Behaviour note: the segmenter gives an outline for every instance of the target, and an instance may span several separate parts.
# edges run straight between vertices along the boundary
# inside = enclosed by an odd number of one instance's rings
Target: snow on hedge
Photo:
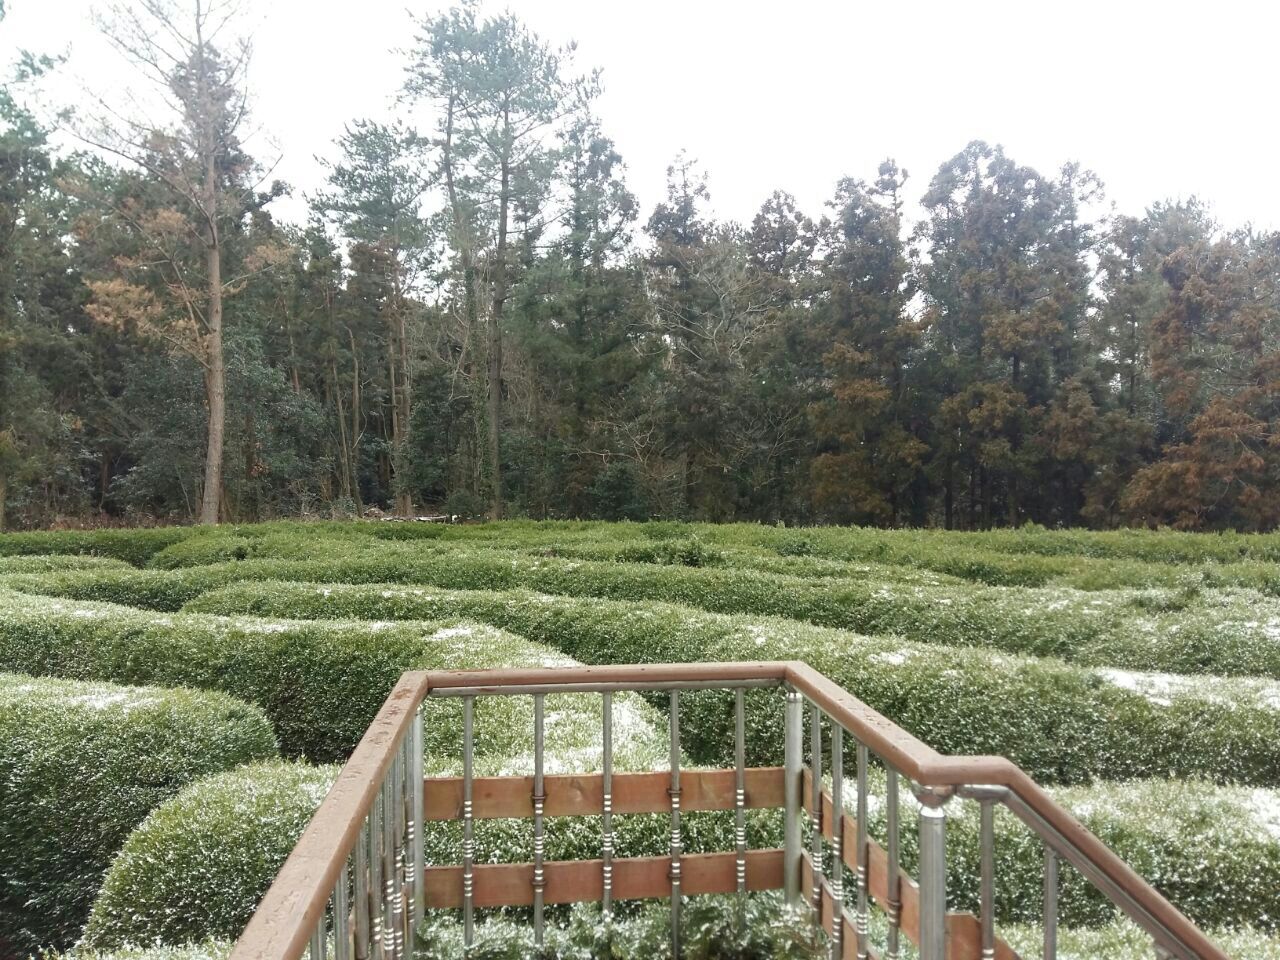
[[[212,592],[189,605],[192,610],[226,613],[243,612],[307,618],[429,619],[461,617],[491,624],[557,647],[581,661],[600,663],[801,659],[943,753],[1004,754],[1043,782],[1066,782],[1143,777],[1192,777],[1267,785],[1280,784],[1280,758],[1273,747],[1280,735],[1280,684],[1205,677],[1159,694],[1131,689],[1140,678],[1118,678],[1049,658],[1016,657],[992,651],[912,643],[892,637],[867,637],[776,618],[731,616],[654,603],[639,604],[512,591],[456,591],[386,585],[240,584]],[[708,762],[725,759],[732,719],[724,699],[706,705],[690,728],[689,750]],[[757,760],[778,760],[781,710],[753,698],[751,743]]]
[[[108,863],[134,827],[157,805],[189,783],[210,773],[276,755],[275,737],[265,716],[258,709],[216,692],[120,686],[0,674],[0,941],[25,950],[68,946],[79,932]]]

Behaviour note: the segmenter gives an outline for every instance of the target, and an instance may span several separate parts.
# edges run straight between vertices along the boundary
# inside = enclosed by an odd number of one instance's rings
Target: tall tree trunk
[[[501,167],[497,244],[495,255],[493,303],[488,320],[488,449],[491,471],[491,519],[498,520],[503,517],[503,488],[500,456],[502,365],[502,345],[501,326],[505,302],[508,294],[507,255],[507,225],[510,196],[510,164],[508,151],[503,156]],[[504,114],[504,119],[509,130],[509,120]]]
[[[7,494],[8,478],[2,467],[0,469],[0,532],[5,531],[6,519],[5,502]]]
[[[209,301],[207,315],[206,353],[207,365],[205,380],[208,417],[206,456],[200,524],[216,524],[219,520],[219,511],[222,489],[222,467],[225,430],[225,376],[222,334],[222,304],[221,251],[216,240],[207,249],[207,262]]]

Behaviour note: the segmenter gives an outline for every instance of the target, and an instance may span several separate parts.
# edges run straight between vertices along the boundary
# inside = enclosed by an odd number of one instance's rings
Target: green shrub
[[[666,562],[628,564],[476,551],[386,549],[307,560],[263,559],[205,565],[165,573],[129,570],[53,572],[8,578],[9,585],[25,590],[171,611],[224,583],[270,579],[323,582],[429,584],[455,589],[495,590],[522,587],[555,594],[683,604],[714,612],[776,616],[873,635],[890,634],[925,643],[992,648],[1012,653],[1059,657],[1088,665],[1178,673],[1280,676],[1280,601],[1243,590],[1131,590],[1085,591],[1061,588],[1004,588],[841,579],[810,580],[743,569],[686,567],[673,560],[689,551],[688,541],[653,541],[654,550],[677,544]],[[184,552],[207,538],[193,538],[178,545]]]
[[[1280,691],[1268,681],[1207,678],[1187,679],[1086,669],[1050,659],[1017,658],[985,650],[908,643],[892,637],[868,637],[771,618],[720,615],[654,603],[640,605],[521,592],[449,591],[402,587],[273,583],[239,585],[216,591],[191,604],[191,610],[314,618],[413,619],[464,617],[499,626],[560,649],[582,662],[601,663],[802,659],[935,748],[947,753],[1004,754],[1042,781],[1066,782],[1143,777],[1196,777],[1264,785],[1280,783],[1280,766],[1273,747],[1280,732]],[[726,697],[707,697],[691,703],[688,748],[699,762],[723,762],[732,742],[732,717]],[[762,703],[751,711],[756,762],[778,762],[781,741],[777,704]]]
[[[13,574],[45,573],[54,571],[128,569],[128,564],[115,558],[74,555],[48,555],[32,554],[28,555],[0,556],[0,576]]]
[[[1152,939],[1129,921],[1117,921],[1105,927],[1088,929],[1060,929],[1058,941],[1058,960],[1149,960],[1153,956]],[[1213,941],[1235,960],[1280,960],[1280,939],[1248,928],[1207,931]],[[1000,934],[1023,957],[1039,957],[1043,944],[1042,928],[1025,925],[1002,928]]]
[[[276,756],[276,744],[270,725],[259,710],[220,693],[83,683],[0,673],[0,901],[0,941],[15,953],[43,946],[65,947],[74,940],[85,920],[104,871],[130,831],[158,804],[198,777],[250,761]]]
[[[1280,791],[1216,785],[1193,781],[1149,780],[1055,788],[1049,792],[1096,836],[1199,926],[1218,928],[1255,924],[1273,933],[1280,929]],[[1041,919],[1044,861],[1043,846],[1033,833],[1010,813],[997,806],[995,829],[997,918],[1001,924],[1034,923]],[[978,803],[956,800],[947,805],[948,892],[952,909],[979,910],[980,845]],[[1080,928],[1109,924],[1117,914],[1113,905],[1073,868],[1064,865],[1060,874],[1059,913],[1063,925]],[[903,864],[915,873],[918,802],[904,790],[900,812]],[[883,844],[885,825],[883,776],[873,773],[869,799],[871,833]],[[850,810],[856,803],[856,783],[845,783]]]
[[[271,719],[285,753],[323,761],[343,760],[356,744],[404,670],[415,669],[472,669],[569,665],[574,662],[558,652],[489,627],[450,620],[438,623],[303,622],[150,613],[111,605],[38,598],[0,591],[0,668],[69,677],[218,689],[260,706]],[[531,698],[486,698],[477,705],[477,751],[511,757],[523,751],[532,723]],[[553,710],[548,698],[548,738],[582,746],[598,735],[598,725],[583,722],[581,710],[596,710],[580,698],[569,698],[567,708]],[[456,698],[441,701],[428,731],[429,753],[460,750],[460,703]],[[636,706],[652,718],[649,707]]]
[[[83,554],[119,559],[135,566],[142,566],[153,555],[166,547],[191,535],[198,528],[182,527],[144,529],[38,532],[0,534],[0,556],[9,556],[39,554]]]
[[[62,955],[63,960],[228,960],[234,943],[229,940],[207,940],[203,942],[185,944],[180,946],[160,945],[145,947],[126,947],[111,951],[101,951],[88,948],[77,948],[72,952]],[[57,960],[55,955],[48,960]]]
[[[461,926],[452,918],[430,918],[422,930],[416,956],[421,960],[450,960],[465,955],[473,960],[577,960],[604,957],[622,960],[668,960],[671,956],[670,906],[665,903],[648,902],[630,916],[603,925],[598,906],[585,905],[574,908],[566,925],[548,928],[543,952],[537,952],[530,925],[499,918],[478,924],[470,953],[465,950]],[[788,907],[776,893],[751,894],[740,911],[735,900],[727,896],[693,897],[684,904],[681,916],[681,957],[685,960],[816,960],[827,955],[827,942],[805,907]]]
[[[199,781],[155,809],[128,838],[106,876],[84,932],[84,947],[100,950],[119,948],[131,943],[184,943],[209,939],[235,940],[335,778],[336,768],[276,763],[247,766]]]

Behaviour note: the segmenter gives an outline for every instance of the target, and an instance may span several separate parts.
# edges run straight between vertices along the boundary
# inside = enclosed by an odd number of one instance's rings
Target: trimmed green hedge
[[[1273,747],[1280,735],[1280,691],[1275,683],[1253,680],[1166,677],[1084,669],[1050,659],[1016,658],[985,650],[914,644],[888,637],[868,637],[776,619],[718,615],[681,607],[559,597],[525,592],[450,591],[400,587],[273,583],[236,585],[209,594],[191,604],[191,610],[314,618],[427,619],[453,616],[476,619],[558,647],[582,662],[597,663],[795,659],[804,660],[943,753],[1005,754],[1042,782],[1065,782],[1146,777],[1196,777],[1264,785],[1280,783],[1280,761]],[[719,762],[729,756],[733,722],[726,697],[703,697],[689,704],[688,748],[698,760]],[[781,711],[762,704],[752,711],[754,761],[778,761]]]
[[[0,556],[9,556],[39,554],[80,554],[114,558],[136,566],[144,565],[153,555],[171,544],[186,538],[197,528],[180,527],[141,529],[110,529],[83,531],[23,532],[0,535]]]
[[[63,960],[227,960],[234,945],[231,940],[207,940],[199,943],[191,943],[178,946],[160,945],[145,947],[126,947],[112,951],[101,951],[89,948],[78,948],[62,956]],[[48,960],[56,960],[55,955]]]
[[[285,754],[325,761],[346,759],[404,670],[559,666],[573,663],[564,654],[490,627],[458,622],[455,617],[439,623],[302,622],[146,612],[118,606],[37,597],[0,591],[0,668],[67,677],[218,689],[260,706],[271,719]],[[523,754],[532,724],[531,698],[486,698],[477,704],[477,751],[507,756]],[[573,697],[565,709],[551,709],[561,698],[548,700],[548,740],[559,737],[564,747],[586,747],[598,738],[598,724],[580,711],[596,709]],[[459,750],[461,703],[455,698],[433,703],[427,750],[433,753]],[[636,708],[650,718],[658,716],[635,698]]]
[[[1145,780],[1050,789],[1056,800],[1194,922],[1203,927],[1224,928],[1253,924],[1272,933],[1280,932],[1280,790],[1224,786],[1192,781]],[[1044,854],[1042,844],[1028,828],[1001,807],[997,807],[995,827],[997,917],[1002,924],[1039,922],[1042,916]],[[947,807],[948,894],[953,909],[979,910],[980,857],[978,803],[954,799]],[[1066,927],[1102,926],[1114,920],[1116,909],[1070,866],[1062,866],[1058,914]],[[903,790],[900,811],[903,863],[910,872],[916,872],[918,802]],[[873,772],[869,801],[871,834],[883,844],[885,827],[883,775]],[[850,811],[856,803],[856,783],[845,783]]]
[[[276,763],[248,766],[201,780],[155,809],[130,836],[106,876],[84,932],[83,945],[91,949],[116,949],[132,943],[183,943],[202,940],[236,939],[336,776],[336,768]]]
[[[129,565],[121,560],[105,557],[70,555],[34,555],[0,556],[0,576],[16,574],[45,573],[56,571],[81,570],[113,570],[129,569]]]
[[[276,755],[276,742],[269,724],[260,710],[215,692],[119,686],[0,674],[0,885],[0,942],[12,953],[69,945],[78,935],[107,866],[132,829],[156,806],[188,783],[210,773]]]
[[[1058,657],[1088,665],[1192,674],[1280,676],[1280,601],[1246,590],[1143,590],[1082,591],[1063,588],[1003,588],[838,579],[815,580],[751,570],[578,561],[485,551],[454,552],[395,548],[308,560],[264,559],[218,563],[168,571],[107,570],[58,572],[6,578],[9,585],[27,591],[171,611],[221,585],[276,579],[301,582],[430,584],[451,589],[490,590],[525,588],[561,595],[682,604],[713,612],[775,616],[867,634],[893,634],[924,643],[994,648],[1011,653]],[[181,548],[216,540],[208,535],[182,542]],[[289,551],[302,552],[303,544],[290,540]]]
[[[1152,939],[1129,921],[1117,921],[1105,927],[1088,929],[1059,929],[1057,960],[1149,960],[1153,956]],[[1236,960],[1280,960],[1280,939],[1250,928],[1206,931],[1226,954]],[[1001,929],[1001,936],[1023,957],[1038,957],[1043,946],[1042,928],[1024,925]]]

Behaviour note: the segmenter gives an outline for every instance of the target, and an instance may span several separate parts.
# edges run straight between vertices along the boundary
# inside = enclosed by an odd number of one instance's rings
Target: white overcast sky
[[[1271,0],[1218,0],[1192,3],[1076,0],[840,2],[806,0],[516,0],[508,5],[549,41],[577,40],[581,67],[601,66],[606,89],[597,110],[627,162],[629,183],[646,212],[662,197],[665,167],[682,147],[709,172],[713,207],[719,216],[748,220],[773,189],[788,190],[816,217],[840,176],[872,177],[879,160],[890,155],[911,172],[910,196],[919,196],[938,164],[976,137],[1004,144],[1011,157],[1049,173],[1071,158],[1098,172],[1119,211],[1139,213],[1154,200],[1199,195],[1225,224],[1280,228],[1278,89],[1280,85],[1280,5]],[[402,58],[394,51],[412,42],[410,14],[442,9],[440,0],[248,0],[256,50],[250,76],[256,124],[273,137],[250,145],[261,158],[281,154],[277,173],[301,192],[317,188],[323,175],[313,156],[328,153],[346,121],[359,117],[388,118],[402,74]],[[0,24],[0,65],[21,48],[71,55],[53,96],[67,96],[74,76],[100,90],[120,80],[122,69],[89,22],[90,0],[8,0],[9,17]],[[279,210],[288,217],[304,210],[298,198]]]

